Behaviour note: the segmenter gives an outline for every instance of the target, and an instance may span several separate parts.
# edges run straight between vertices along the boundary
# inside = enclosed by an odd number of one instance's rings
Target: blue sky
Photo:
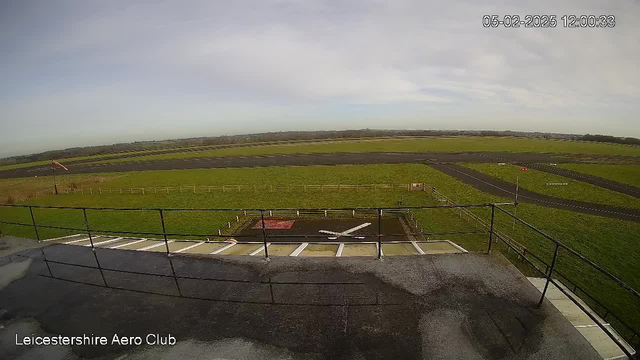
[[[640,61],[640,3],[636,1],[538,1],[524,2],[484,1],[335,1],[293,0],[265,1],[0,1],[0,157],[68,147],[145,140],[287,130],[321,130],[363,128],[408,129],[485,129],[607,134],[640,137],[640,71],[637,65]],[[483,29],[483,14],[556,14],[560,23],[555,29]],[[563,29],[560,18],[563,14],[615,14],[617,27],[609,29]]]

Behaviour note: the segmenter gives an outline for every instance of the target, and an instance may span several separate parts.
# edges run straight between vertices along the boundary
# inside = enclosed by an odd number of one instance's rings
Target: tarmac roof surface
[[[161,253],[124,251],[117,249],[96,249],[96,255],[105,271],[50,262],[51,279],[39,248],[20,253],[33,258],[27,274],[0,290],[0,307],[7,312],[1,320],[5,328],[0,331],[0,351],[9,357],[69,356],[72,352],[59,349],[16,347],[12,341],[15,333],[44,332],[73,336],[84,334],[142,336],[150,333],[171,334],[179,342],[173,347],[130,348],[115,346],[85,346],[72,348],[74,357],[116,357],[127,351],[127,359],[170,358],[198,356],[251,359],[279,358],[310,359],[599,359],[598,354],[570,323],[548,301],[538,310],[539,291],[501,255],[464,254],[391,257],[381,260],[362,258],[273,258],[270,262],[255,257],[166,255]],[[48,260],[95,266],[95,258],[91,249],[79,246],[56,244],[43,248]],[[24,261],[24,257],[12,256],[14,262]]]

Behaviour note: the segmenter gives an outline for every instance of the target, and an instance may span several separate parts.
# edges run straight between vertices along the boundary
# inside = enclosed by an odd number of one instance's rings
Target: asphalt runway
[[[69,174],[81,173],[120,172],[154,170],[200,169],[215,168],[242,168],[280,166],[370,164],[422,163],[429,161],[449,163],[464,162],[491,163],[499,161],[515,163],[578,163],[582,162],[616,164],[640,164],[640,157],[610,156],[601,156],[574,154],[503,153],[472,152],[458,153],[341,153],[274,155],[217,157],[123,162],[118,163],[84,164],[65,163],[69,170]],[[0,171],[0,178],[10,178],[40,176],[51,176],[51,169],[48,165],[26,168]]]
[[[640,222],[640,211],[632,209],[622,208],[571,200],[555,197],[545,195],[520,188],[518,194],[518,201],[544,206],[568,210],[607,217],[636,222]],[[429,163],[431,167],[451,176],[484,192],[513,199],[515,192],[515,186],[512,184],[474,170],[453,164],[447,164]]]
[[[519,165],[561,176],[585,182],[614,191],[620,192],[640,199],[640,188],[630,185],[624,184],[592,175],[578,172],[575,171],[548,165],[540,164],[528,164],[522,163],[517,165]]]
[[[483,191],[502,196],[513,197],[512,185],[484,174],[452,164],[458,162],[492,163],[500,162],[528,164],[533,168],[570,177],[612,190],[636,197],[640,197],[640,189],[629,185],[620,184],[609,180],[543,165],[534,165],[538,163],[569,163],[640,164],[640,157],[571,154],[507,153],[468,152],[464,153],[344,153],[243,156],[162,160],[154,161],[69,165],[69,174],[82,173],[120,172],[154,170],[206,169],[211,168],[244,168],[282,166],[335,165],[362,164],[376,164],[425,163]],[[631,221],[640,221],[640,211],[552,197],[521,189],[520,200],[541,205]],[[0,171],[0,178],[10,178],[40,176],[51,176],[51,169],[47,166]]]

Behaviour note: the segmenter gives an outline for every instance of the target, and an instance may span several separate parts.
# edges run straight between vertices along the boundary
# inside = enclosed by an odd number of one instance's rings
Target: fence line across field
[[[327,191],[370,191],[385,190],[408,191],[423,191],[425,186],[421,183],[408,183],[406,184],[310,184],[296,185],[292,184],[282,185],[212,185],[145,187],[115,188],[111,187],[107,188],[99,187],[59,189],[59,192],[65,194],[141,194],[198,193],[225,192],[257,192],[308,191],[322,192]]]

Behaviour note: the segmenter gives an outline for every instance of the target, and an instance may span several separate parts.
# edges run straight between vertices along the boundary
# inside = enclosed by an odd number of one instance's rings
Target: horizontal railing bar
[[[609,272],[598,265],[577,252],[561,242],[553,238],[537,228],[516,216],[503,209],[498,206],[496,206],[499,210],[517,220],[528,227],[547,238],[553,242],[560,247],[566,250],[573,255],[577,257],[602,273],[617,283],[638,298],[640,298],[640,293]]]
[[[261,280],[255,281],[249,280],[227,279],[223,279],[200,277],[183,276],[152,273],[147,273],[128,270],[116,269],[71,263],[63,262],[54,260],[44,259],[45,262],[57,264],[92,269],[130,274],[151,276],[173,278],[193,280],[213,281],[222,282],[253,283],[283,285],[367,285],[363,282],[285,282]]]
[[[484,204],[468,204],[446,205],[422,206],[383,207],[358,207],[336,208],[121,208],[99,207],[67,207],[59,206],[37,205],[1,204],[0,207],[10,207],[50,209],[88,210],[106,210],[129,211],[157,211],[161,210],[166,211],[266,211],[308,211],[315,210],[319,211],[342,210],[379,210],[377,209],[387,210],[429,209],[448,208],[471,208],[492,207],[489,202]]]
[[[254,301],[231,300],[227,299],[217,299],[191,296],[168,294],[135,289],[117,287],[73,280],[48,275],[38,274],[38,276],[77,284],[81,284],[103,288],[134,292],[137,293],[157,295],[165,296],[169,297],[190,299],[217,302],[249,304],[266,305],[289,306],[302,306],[300,305],[318,307],[342,307],[346,304],[310,304],[288,303],[278,303]],[[378,306],[393,306],[404,305],[397,303],[363,303],[365,304],[356,303],[354,304],[348,304],[348,306],[353,307]]]

